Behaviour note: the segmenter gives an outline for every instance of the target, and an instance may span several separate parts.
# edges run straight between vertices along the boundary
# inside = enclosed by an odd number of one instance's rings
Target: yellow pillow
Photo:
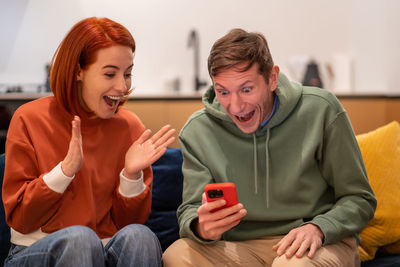
[[[360,256],[362,261],[373,259],[378,249],[387,245],[387,251],[391,253],[400,253],[400,169],[400,126],[398,122],[394,121],[388,124],[368,133],[359,135],[357,137],[368,175],[369,181],[378,201],[376,212],[373,218],[361,232],[361,243],[359,247]]]

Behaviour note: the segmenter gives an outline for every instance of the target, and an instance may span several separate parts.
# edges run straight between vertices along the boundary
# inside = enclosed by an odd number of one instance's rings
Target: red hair
[[[116,45],[129,46],[134,54],[136,48],[134,39],[128,30],[122,25],[107,18],[100,18],[92,17],[83,20],[74,25],[59,46],[52,60],[50,76],[50,87],[59,104],[68,112],[75,115],[82,115],[82,109],[80,104],[81,98],[81,94],[78,89],[77,76],[79,69],[84,69],[95,62],[98,50]]]

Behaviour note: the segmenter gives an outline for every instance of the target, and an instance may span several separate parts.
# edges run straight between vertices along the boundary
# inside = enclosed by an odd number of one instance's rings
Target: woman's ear
[[[78,81],[82,81],[83,77],[82,78],[83,74],[81,73],[83,73],[79,65],[78,64],[78,69],[76,77],[77,82]]]

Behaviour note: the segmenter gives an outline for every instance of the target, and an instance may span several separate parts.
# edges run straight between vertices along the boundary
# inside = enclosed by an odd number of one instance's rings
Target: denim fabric
[[[105,247],[106,266],[116,266],[120,267],[131,266],[135,266],[162,267],[162,250],[158,239],[154,233],[146,226],[137,224],[133,224],[125,227],[115,234]]]
[[[128,225],[115,234],[104,248],[99,238],[94,231],[87,227],[81,226],[74,226],[63,229],[53,233],[38,241],[28,247],[12,245],[4,266],[91,266],[99,267],[106,266],[161,266],[161,249],[157,237],[146,226],[140,225]]]

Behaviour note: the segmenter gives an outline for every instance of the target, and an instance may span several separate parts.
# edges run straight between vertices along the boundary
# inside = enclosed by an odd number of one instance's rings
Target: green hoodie
[[[279,107],[267,124],[252,134],[242,133],[219,103],[212,87],[202,96],[205,108],[195,113],[188,119],[179,136],[184,160],[182,169],[184,177],[183,201],[177,211],[181,237],[188,237],[202,243],[208,243],[195,235],[190,228],[191,222],[197,218],[197,209],[201,204],[203,189],[206,184],[220,182],[232,182],[236,184],[239,201],[248,212],[238,225],[222,235],[221,239],[234,241],[254,239],[266,236],[287,234],[290,230],[306,223],[312,223],[320,227],[325,236],[324,244],[334,243],[350,236],[358,237],[361,230],[373,216],[376,206],[376,200],[368,181],[361,154],[353,131],[346,113],[336,97],[328,91],[317,88],[302,86],[289,80],[281,73],[275,94],[279,97]]]

